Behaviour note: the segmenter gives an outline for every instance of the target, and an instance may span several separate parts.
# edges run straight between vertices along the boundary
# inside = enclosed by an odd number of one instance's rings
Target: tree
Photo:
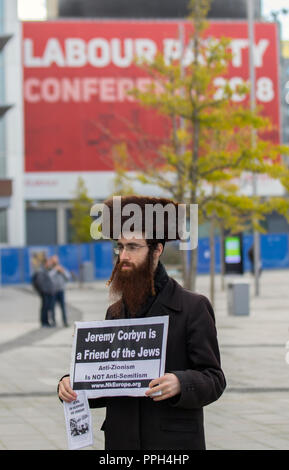
[[[113,184],[113,192],[111,196],[118,195],[124,196],[133,194],[134,192],[132,185],[125,177],[126,173],[127,163],[127,148],[126,144],[122,142],[122,143],[114,145],[112,149],[112,157],[114,165],[115,174]]]
[[[72,231],[72,239],[74,243],[84,243],[91,242],[91,238],[90,231],[91,222],[90,211],[94,201],[88,196],[88,192],[83,178],[79,176],[77,184],[74,195],[74,199],[72,200],[71,217],[69,221]]]
[[[210,220],[210,299],[214,304],[214,292],[215,256],[214,248],[215,230],[218,226],[221,237],[221,252],[223,247],[224,235],[225,230],[236,234],[255,227],[260,233],[265,231],[262,224],[266,214],[271,212],[273,207],[280,212],[286,213],[289,220],[289,201],[285,199],[267,198],[266,203],[262,198],[249,196],[240,193],[240,179],[244,171],[261,173],[280,180],[286,188],[286,173],[288,178],[288,169],[282,164],[278,163],[280,156],[279,152],[288,151],[287,147],[277,146],[268,141],[263,140],[256,134],[254,147],[249,145],[252,127],[256,128],[261,132],[270,128],[270,122],[258,115],[248,114],[246,109],[232,108],[228,102],[219,117],[219,123],[212,128],[207,128],[204,132],[210,145],[205,154],[211,158],[205,160],[201,174],[207,177],[206,184],[210,186],[211,198],[200,201],[201,208],[205,202],[202,212],[203,220]],[[224,287],[224,276],[223,253],[221,253],[221,264],[222,287]],[[238,121],[241,117],[243,121],[242,126]],[[234,160],[235,164],[231,164]]]
[[[228,227],[239,227],[241,217],[250,219],[252,224],[260,228],[263,206],[260,198],[252,198],[242,195],[236,182],[244,172],[268,175],[275,178],[280,178],[285,169],[283,165],[277,162],[279,154],[289,150],[262,139],[262,134],[271,124],[261,116],[260,110],[251,111],[247,105],[242,106],[233,102],[232,98],[234,94],[243,95],[248,93],[248,87],[244,85],[233,89],[223,80],[220,88],[219,78],[226,75],[231,55],[228,49],[229,40],[225,38],[218,39],[206,37],[206,16],[209,6],[209,0],[190,0],[190,18],[193,28],[190,46],[175,59],[167,60],[162,54],[158,54],[153,62],[140,64],[152,78],[152,84],[145,90],[133,90],[132,94],[142,106],[154,110],[170,123],[170,133],[157,148],[154,165],[149,164],[138,173],[137,179],[144,184],[156,185],[178,202],[189,204],[198,204],[200,220],[210,220],[212,224],[212,238],[216,222]],[[193,250],[188,265],[186,253],[182,252],[183,279],[185,287],[194,290],[197,266],[197,250]],[[250,145],[252,129],[257,133],[254,146]]]

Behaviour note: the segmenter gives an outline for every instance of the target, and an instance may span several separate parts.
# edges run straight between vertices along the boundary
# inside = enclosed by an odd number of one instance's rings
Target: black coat
[[[150,317],[164,315],[169,315],[169,322],[167,346],[165,372],[174,373],[179,379],[181,386],[181,393],[171,399],[155,402],[150,397],[118,397],[93,399],[89,400],[91,408],[106,406],[106,418],[102,428],[105,433],[105,450],[133,450],[137,449],[150,450],[190,450],[205,449],[205,444],[203,420],[203,407],[217,400],[223,392],[226,385],[225,378],[220,365],[220,358],[215,325],[214,313],[209,301],[205,296],[193,293],[184,289],[174,279],[170,278],[145,316]],[[111,308],[108,308],[106,319],[113,319]]]
[[[40,268],[33,274],[32,278],[32,282],[33,286],[40,296],[41,295],[48,294],[53,296],[54,292],[53,283],[46,268]]]

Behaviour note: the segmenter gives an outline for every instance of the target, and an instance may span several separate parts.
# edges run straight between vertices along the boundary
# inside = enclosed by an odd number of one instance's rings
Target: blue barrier
[[[17,284],[21,282],[20,262],[19,255],[22,249],[12,248],[5,248],[1,250],[1,274],[2,284]]]
[[[248,252],[253,243],[253,235],[244,235],[243,238],[242,253],[243,257],[243,261],[244,271],[250,271],[251,269],[251,265],[250,261],[248,257]],[[260,248],[260,256],[262,259],[262,253]]]
[[[289,239],[288,234],[270,234],[268,235],[261,235],[261,253],[262,265],[264,269],[277,268],[289,268]]]
[[[279,234],[260,234],[260,255],[262,267],[264,269],[281,269],[289,267],[289,234]],[[243,238],[243,253],[244,267],[245,271],[250,270],[251,265],[247,254],[249,249],[253,243],[253,235],[245,235]]]
[[[108,241],[95,243],[76,244],[53,246],[32,246],[20,248],[4,248],[0,249],[0,259],[1,277],[0,282],[4,285],[10,285],[24,283],[30,283],[33,271],[32,258],[35,253],[44,252],[47,257],[57,254],[62,265],[72,273],[74,279],[79,278],[80,269],[83,262],[91,261],[94,267],[94,275],[96,280],[109,278],[113,265],[113,256],[112,243]]]
[[[197,270],[199,274],[207,274],[210,270],[210,245],[209,238],[202,238],[198,240],[198,257]],[[215,237],[215,272],[219,273],[221,269],[220,244],[220,240],[219,237]]]
[[[58,255],[61,264],[73,274],[76,280],[79,276],[81,264],[88,261],[93,263],[95,280],[105,279],[109,279],[113,266],[113,244],[109,241],[100,241],[96,243],[73,244],[54,246],[32,246],[20,248],[13,247],[0,249],[0,259],[1,277],[0,282],[4,285],[10,285],[24,283],[30,283],[33,270],[31,260],[33,255],[37,252],[45,252],[46,256]],[[289,268],[289,234],[262,234],[260,237],[260,246],[261,260],[263,269],[280,269]],[[200,238],[198,244],[198,260],[197,269],[199,274],[205,274],[209,273],[210,267],[210,250],[208,238]],[[245,271],[249,271],[251,266],[247,253],[253,242],[253,235],[244,235],[242,248]],[[219,237],[215,237],[215,260],[216,272],[219,273],[221,265],[220,252],[220,241]]]

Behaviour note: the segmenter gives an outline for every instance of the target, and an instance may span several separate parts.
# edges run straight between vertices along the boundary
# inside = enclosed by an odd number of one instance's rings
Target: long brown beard
[[[131,316],[135,316],[136,314],[144,303],[149,294],[154,294],[154,290],[152,291],[153,268],[150,253],[141,265],[137,267],[132,263],[126,261],[117,263],[113,272],[110,282],[110,291],[109,293],[111,302],[115,302],[122,298]],[[128,271],[121,270],[124,265],[132,266]]]

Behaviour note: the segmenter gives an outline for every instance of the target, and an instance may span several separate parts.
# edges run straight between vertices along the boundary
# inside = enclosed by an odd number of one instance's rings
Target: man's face
[[[130,272],[134,269],[138,268],[146,262],[148,254],[149,248],[147,244],[145,239],[141,238],[134,238],[129,239],[125,238],[120,238],[117,243],[117,248],[119,251],[118,255],[119,255],[120,266],[121,272]]]
[[[150,263],[149,252],[149,248],[144,238],[127,238],[123,237],[118,239],[116,252],[119,257],[119,261],[116,265],[113,278],[110,287],[110,291],[111,299],[115,301],[119,298],[122,297],[131,314],[135,314],[138,310],[149,294],[151,290],[151,283],[152,267]]]
[[[116,265],[110,285],[110,291],[111,299],[115,301],[122,297],[131,314],[135,314],[140,308],[152,291],[153,274],[158,262],[159,257],[162,251],[162,245],[160,244],[151,251],[145,239],[136,234],[136,237],[128,238],[124,236],[118,239],[116,249],[116,253],[120,257]]]

